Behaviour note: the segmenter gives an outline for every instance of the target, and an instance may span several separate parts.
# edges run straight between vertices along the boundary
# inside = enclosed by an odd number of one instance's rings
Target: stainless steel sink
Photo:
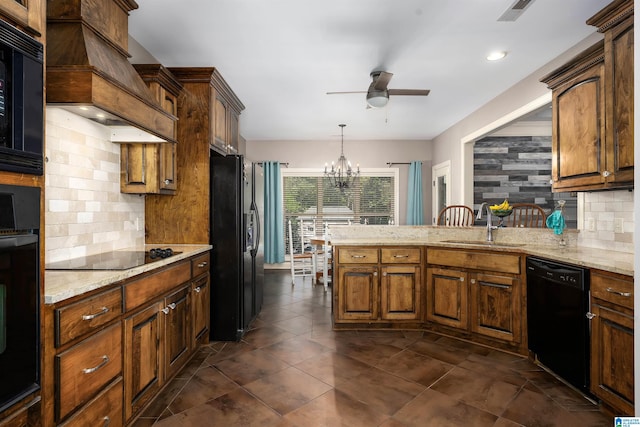
[[[459,240],[445,240],[441,243],[449,243],[463,245],[477,245],[493,247],[519,247],[524,246],[524,244],[516,243],[503,243],[483,241]]]

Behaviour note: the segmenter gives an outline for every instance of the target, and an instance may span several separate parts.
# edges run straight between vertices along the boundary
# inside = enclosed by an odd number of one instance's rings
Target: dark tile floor
[[[331,290],[324,294],[322,285],[311,286],[308,281],[291,286],[289,272],[267,270],[263,310],[240,343],[215,342],[202,347],[190,364],[173,380],[136,422],[135,426],[305,426],[378,426],[389,427],[412,426],[565,426],[613,426],[613,420],[601,414],[592,403],[545,371],[523,358],[432,333],[389,331],[333,331],[331,320]]]

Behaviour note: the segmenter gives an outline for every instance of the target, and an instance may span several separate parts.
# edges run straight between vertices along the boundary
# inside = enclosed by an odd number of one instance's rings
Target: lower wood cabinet
[[[525,313],[522,292],[522,258],[519,254],[439,248],[427,248],[426,319],[428,323],[445,326],[448,332],[456,332],[466,338],[488,339],[492,342],[505,344],[507,348],[522,353],[527,352],[523,337],[523,331],[526,326],[522,320]]]
[[[633,278],[599,271],[592,270],[591,276],[591,390],[593,394],[601,399],[617,415],[634,415],[634,293]]]
[[[43,425],[88,426],[116,426],[131,425],[167,382],[177,374],[195,353],[198,345],[208,342],[209,333],[209,252],[176,262],[82,297],[45,307],[45,359],[43,389]]]
[[[364,322],[371,323],[387,323],[391,321],[407,321],[415,323],[420,321],[422,313],[423,266],[423,247],[335,247],[334,256],[337,261],[336,273],[337,283],[334,289],[334,296],[337,309],[335,315],[336,323]]]

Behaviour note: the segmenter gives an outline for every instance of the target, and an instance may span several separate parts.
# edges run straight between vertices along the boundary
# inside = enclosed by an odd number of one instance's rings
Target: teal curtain
[[[423,212],[423,200],[422,177],[422,162],[418,161],[414,161],[410,163],[408,182],[407,203],[407,210],[406,225],[424,225]]]
[[[263,161],[264,181],[264,250],[264,263],[283,263],[285,259],[284,228],[282,198],[280,167],[279,162],[273,161]]]

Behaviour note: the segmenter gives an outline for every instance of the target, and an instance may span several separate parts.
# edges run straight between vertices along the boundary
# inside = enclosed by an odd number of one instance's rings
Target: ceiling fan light
[[[379,108],[383,107],[387,104],[388,100],[388,94],[386,90],[380,91],[370,90],[367,94],[367,104],[374,108]]]

